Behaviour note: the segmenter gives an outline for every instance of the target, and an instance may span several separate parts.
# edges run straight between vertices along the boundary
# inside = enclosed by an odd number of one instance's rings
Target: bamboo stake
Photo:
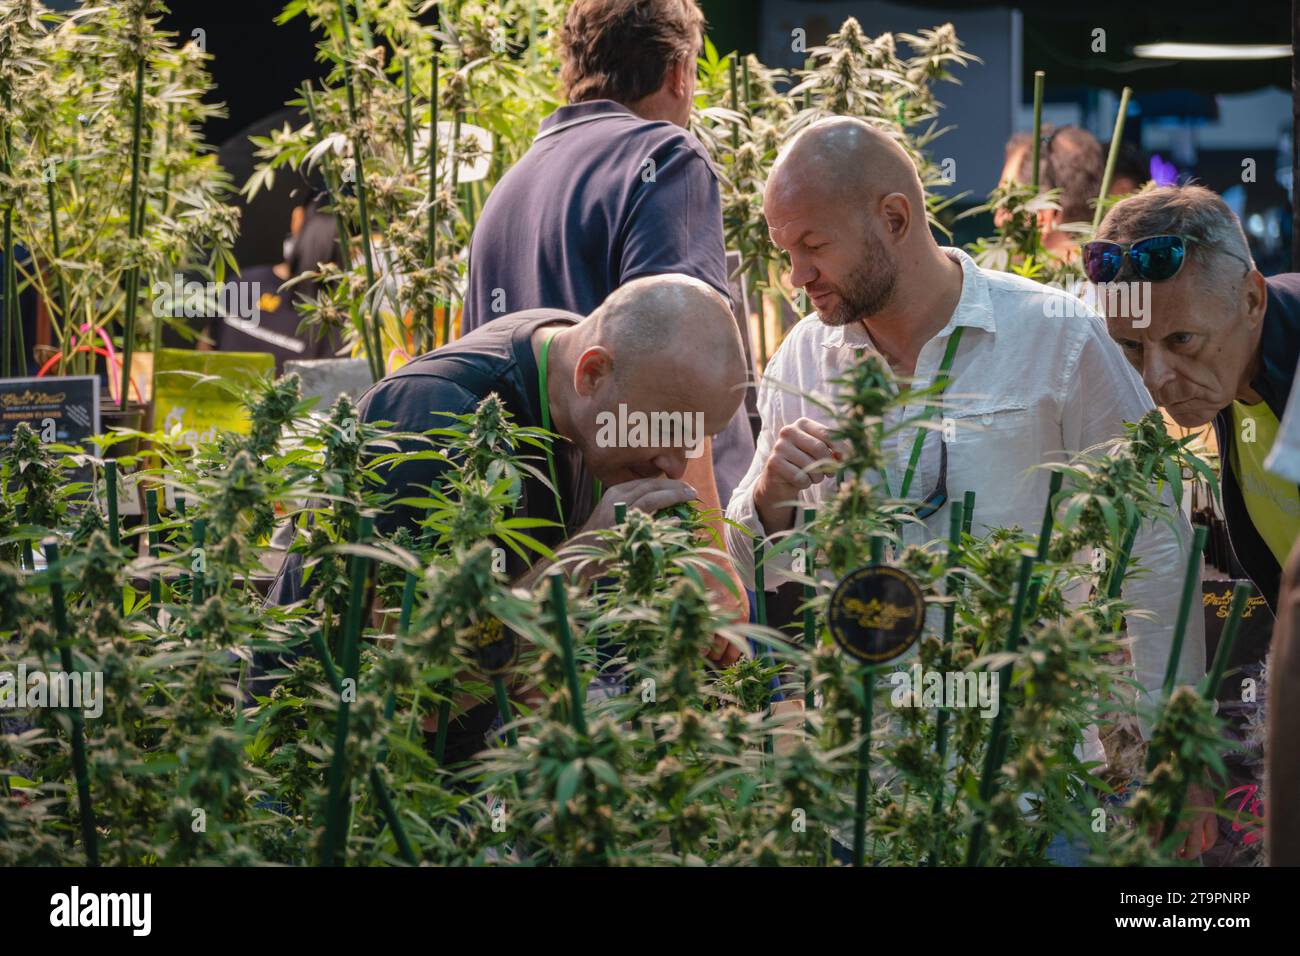
[[[70,711],[73,766],[77,789],[82,840],[89,866],[98,867],[98,850],[94,816],[91,802],[84,730],[84,719],[79,709],[74,707]],[[59,548],[57,541],[49,540],[44,547],[56,635],[59,641],[61,665],[65,673],[72,674],[74,667],[66,610],[66,600],[63,588]]]
[[[409,55],[403,57],[403,75],[404,97],[403,108],[404,130],[404,139],[408,166],[414,164],[414,143],[412,109],[412,93],[410,59]]]
[[[367,292],[374,296],[376,283],[371,238],[371,228],[362,150],[362,142],[357,132],[359,125],[351,63],[352,53],[349,24],[346,9],[346,0],[339,0],[339,16],[343,39],[344,51],[343,63],[344,73],[344,83],[350,123],[353,133],[352,137],[362,246],[367,282]],[[372,301],[372,313],[367,331],[367,350],[374,349],[370,364],[372,377],[376,382],[382,377],[385,364],[382,352],[382,335],[377,301]]]
[[[436,265],[436,226],[437,222],[436,211],[437,181],[436,171],[437,157],[438,75],[439,67],[439,50],[436,38],[433,42],[431,63],[430,112],[428,167],[428,220],[427,224],[428,266],[431,270]],[[430,299],[428,318],[428,336],[435,347],[437,339],[436,316],[438,296],[434,295]]]
[[[1042,106],[1044,91],[1045,71],[1039,70],[1034,73],[1033,127],[1032,150],[1031,184],[1036,191],[1040,184],[1040,162],[1041,148]]]
[[[64,271],[58,262],[62,255],[54,180],[52,176],[46,183],[47,200],[51,227],[52,251],[55,263],[57,285],[59,290],[59,305],[57,313],[62,327],[67,328],[69,302]],[[66,356],[70,347],[72,335],[64,334],[64,351]],[[62,370],[62,362],[59,369]]]
[[[1099,193],[1094,213],[1092,228],[1095,235],[1103,216],[1104,200],[1108,194],[1117,160],[1130,97],[1132,92],[1131,87],[1125,86],[1122,92]]]
[[[137,60],[133,111],[132,164],[129,206],[129,240],[133,245],[141,233],[140,187],[145,57],[142,53]],[[131,264],[126,273],[126,294],[122,357],[122,371],[119,408],[125,410],[129,402],[132,361],[136,328],[136,317],[138,301],[139,265]]]

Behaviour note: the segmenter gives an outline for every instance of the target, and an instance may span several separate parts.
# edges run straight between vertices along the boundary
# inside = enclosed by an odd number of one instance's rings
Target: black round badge
[[[502,675],[512,669],[517,658],[518,644],[514,632],[504,627],[499,619],[493,617],[475,627],[470,639],[472,648],[480,668],[485,675],[491,677]]]
[[[897,568],[883,566],[867,565],[851,572],[841,580],[832,594],[828,611],[828,627],[833,638],[843,651],[863,663],[875,664],[889,661],[903,654],[920,636],[924,620],[925,602],[921,590],[911,577]]]

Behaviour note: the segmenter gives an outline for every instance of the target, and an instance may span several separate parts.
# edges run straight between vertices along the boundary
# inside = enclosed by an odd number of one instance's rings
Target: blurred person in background
[[[1100,145],[1092,134],[1078,127],[1070,125],[1057,128],[1044,127],[1039,164],[1039,184],[1041,190],[1059,189],[1059,209],[1038,212],[1038,224],[1044,249],[1058,258],[1068,260],[1078,257],[1078,241],[1076,235],[1065,226],[1076,223],[1091,223],[1104,170],[1105,158]],[[1020,132],[1007,142],[1002,182],[1030,183],[1032,179],[1032,135]],[[1008,214],[1004,209],[995,212],[995,225],[1002,228]]]
[[[337,331],[321,336],[316,329],[300,329],[304,316],[300,308],[302,301],[314,299],[319,286],[310,276],[287,286],[290,281],[319,270],[321,264],[341,262],[336,221],[333,215],[321,210],[329,200],[327,195],[303,186],[295,196],[296,203],[291,215],[289,235],[284,239],[284,259],[276,264],[243,267],[232,281],[258,284],[257,311],[252,317],[218,316],[212,320],[209,332],[216,351],[270,353],[275,357],[277,374],[282,374],[284,361],[333,357],[342,345]]]

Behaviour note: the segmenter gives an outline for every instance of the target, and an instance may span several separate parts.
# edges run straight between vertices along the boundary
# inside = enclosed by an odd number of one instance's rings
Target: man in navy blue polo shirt
[[[493,319],[525,309],[558,308],[587,316],[621,285],[642,276],[679,273],[703,280],[729,299],[719,188],[710,160],[698,140],[686,130],[695,91],[695,57],[702,41],[703,16],[693,0],[575,0],[567,14],[560,40],[564,62],[561,76],[569,102],[544,120],[531,149],[499,181],[488,198],[472,236],[462,331],[467,333]],[[747,469],[755,448],[743,405],[700,462],[700,471],[715,473],[690,475],[708,508],[712,486],[722,507]]]

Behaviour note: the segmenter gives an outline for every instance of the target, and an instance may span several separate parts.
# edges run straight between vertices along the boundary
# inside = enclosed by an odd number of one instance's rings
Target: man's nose
[[[815,281],[819,275],[818,271],[810,265],[799,260],[792,259],[791,284],[796,288],[803,288]]]
[[[1164,394],[1177,378],[1177,373],[1160,348],[1147,349],[1143,357],[1143,364],[1142,375],[1143,381],[1153,398],[1159,403],[1166,398]]]
[[[686,469],[685,453],[679,449],[665,449],[652,460],[652,464],[668,478],[675,480],[679,480],[684,476]]]

